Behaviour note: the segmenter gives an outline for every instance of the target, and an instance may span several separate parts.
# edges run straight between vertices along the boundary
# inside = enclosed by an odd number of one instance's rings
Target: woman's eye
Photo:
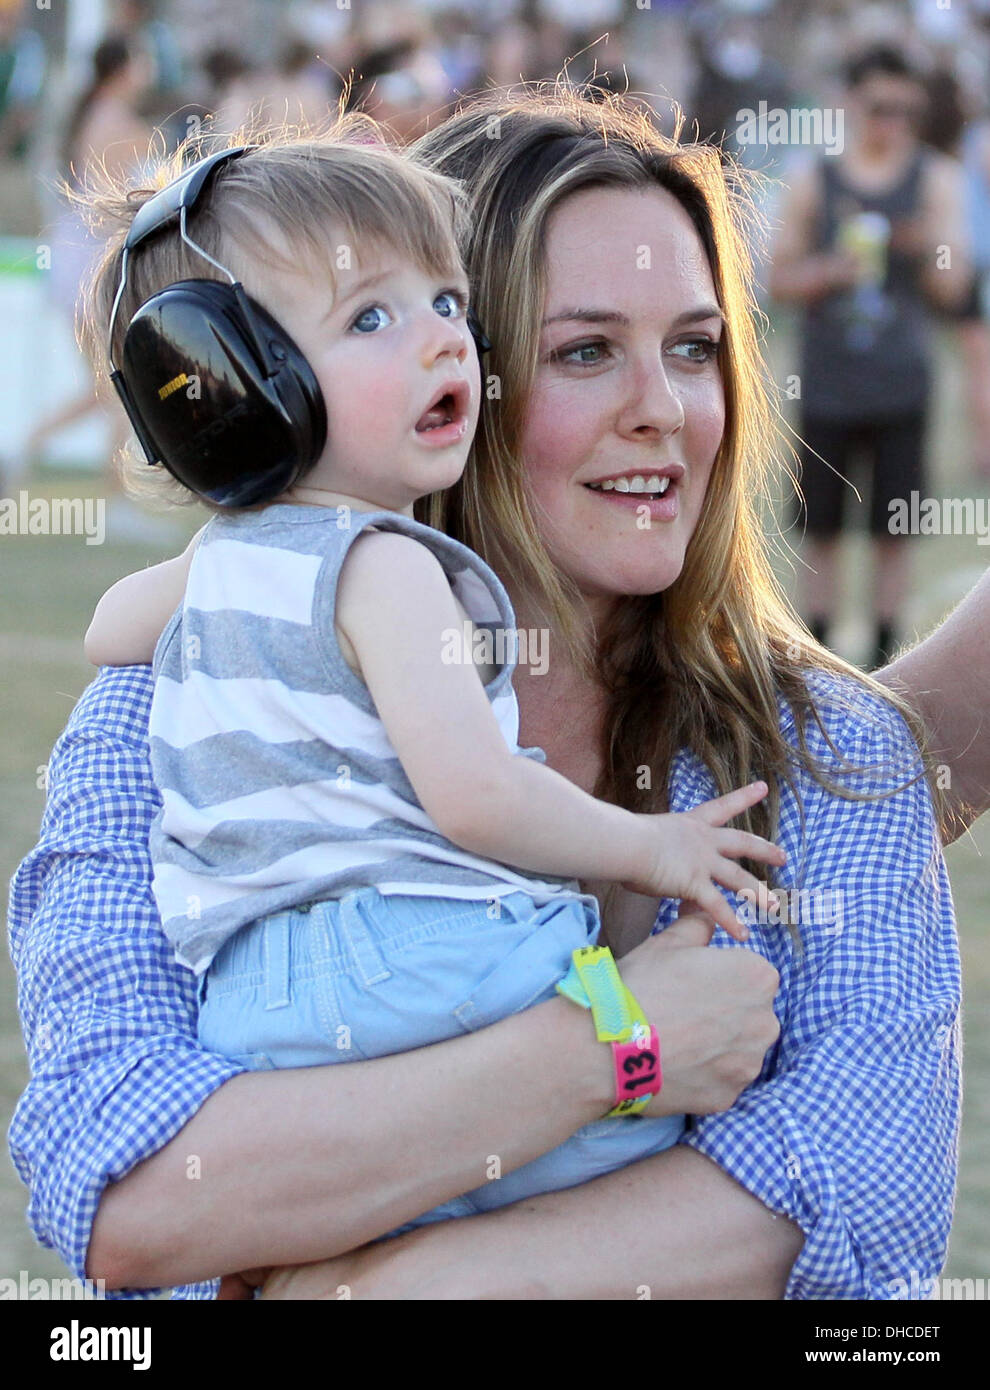
[[[708,338],[697,338],[677,344],[675,348],[688,349],[687,356],[688,360],[701,363],[709,362],[714,360],[719,347],[719,342]]]
[[[577,345],[571,348],[561,350],[551,355],[556,360],[579,365],[596,365],[605,359],[607,345],[603,342],[597,341]]]
[[[351,327],[361,333],[372,333],[383,327],[387,326],[392,321],[387,311],[380,305],[373,305],[361,311],[352,322]]]
[[[443,292],[437,296],[433,302],[433,308],[440,316],[454,318],[466,312],[467,304],[466,296],[459,292],[450,290]]]

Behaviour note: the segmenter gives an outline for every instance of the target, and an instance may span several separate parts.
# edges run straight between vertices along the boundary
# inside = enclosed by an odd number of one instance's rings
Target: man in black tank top
[[[841,153],[813,158],[793,176],[779,218],[781,224],[768,288],[776,299],[802,304],[800,380],[801,486],[805,501],[807,537],[803,607],[814,636],[826,642],[835,607],[837,565],[843,521],[853,507],[868,507],[874,574],[871,603],[875,637],[871,666],[889,661],[909,581],[907,538],[890,532],[891,502],[925,494],[924,446],[931,392],[930,328],[933,309],[952,309],[960,302],[968,283],[962,172],[957,162],[921,144],[917,132],[926,108],[923,82],[897,50],[877,46],[854,58],[847,71],[846,144]],[[848,481],[851,460],[862,453],[869,467],[869,501],[858,502]]]

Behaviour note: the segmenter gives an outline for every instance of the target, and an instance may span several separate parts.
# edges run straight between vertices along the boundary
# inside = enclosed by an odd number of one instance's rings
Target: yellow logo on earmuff
[[[188,378],[186,373],[182,373],[161,387],[158,392],[160,400],[163,400],[188,383]]]

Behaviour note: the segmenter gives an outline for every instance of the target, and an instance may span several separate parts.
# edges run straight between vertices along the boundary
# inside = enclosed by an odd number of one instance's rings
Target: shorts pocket
[[[524,928],[525,938],[489,973],[476,984],[469,997],[453,1010],[454,1016],[465,1031],[475,1031],[552,996],[556,984],[567,971],[573,950],[589,944],[589,919],[581,902],[571,901],[534,909],[534,913],[551,913],[544,922]]]

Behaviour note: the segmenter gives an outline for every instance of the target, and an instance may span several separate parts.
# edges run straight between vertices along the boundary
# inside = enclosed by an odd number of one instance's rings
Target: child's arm
[[[119,666],[151,663],[158,640],[170,617],[182,601],[191,561],[205,526],[193,538],[180,556],[127,576],[113,585],[100,599],[84,640],[85,657],[95,665]]]
[[[757,836],[716,828],[766,795],[764,784],[736,791],[683,815],[638,815],[595,799],[546,766],[510,753],[473,664],[443,661],[444,633],[460,633],[463,626],[446,577],[436,558],[416,540],[387,532],[370,532],[358,538],[344,562],[338,587],[336,621],[356,651],[366,683],[397,754],[423,808],[446,837],[474,853],[536,873],[618,881],[640,893],[693,899],[736,936],[746,935],[712,880],[731,888],[751,890],[766,909],[766,888],[733,861],[741,855],[781,865],[784,852]]]

